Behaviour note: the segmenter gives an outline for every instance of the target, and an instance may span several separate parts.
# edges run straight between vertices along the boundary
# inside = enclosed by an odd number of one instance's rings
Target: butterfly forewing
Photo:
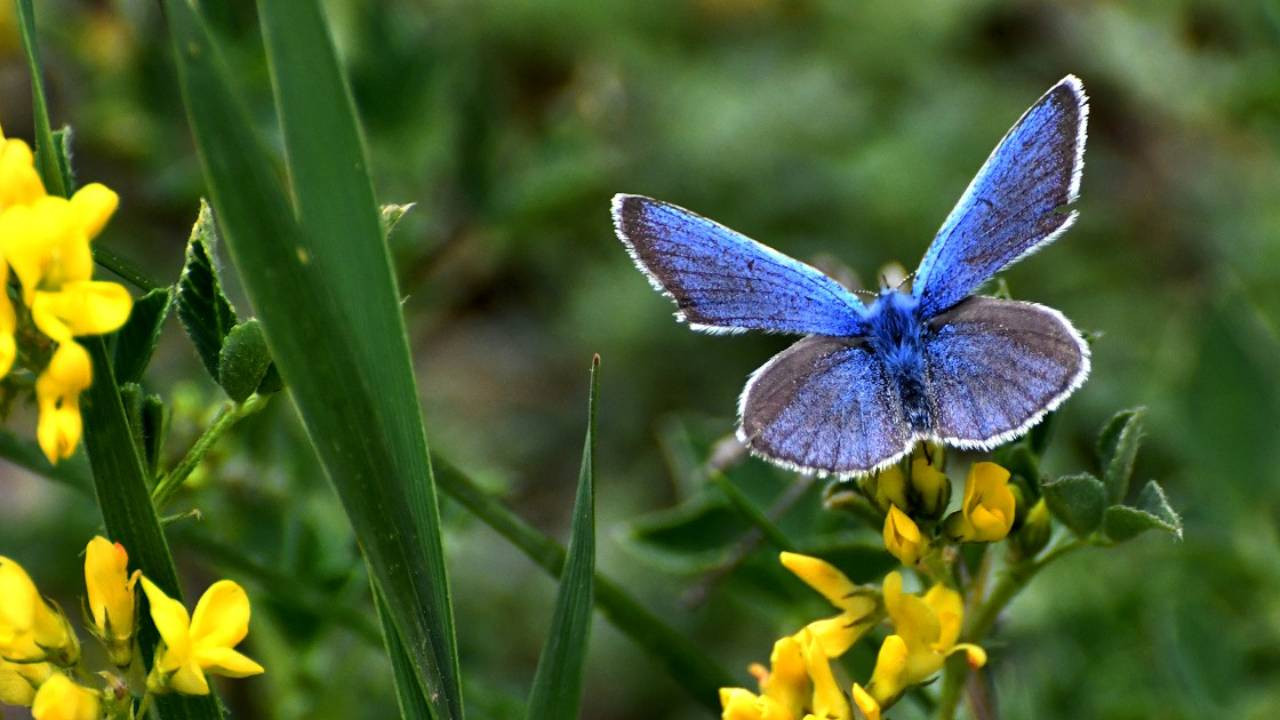
[[[742,396],[740,437],[755,452],[781,464],[821,474],[848,474],[866,472],[890,462],[908,450],[911,436],[896,389],[881,360],[865,342],[815,336],[800,340],[759,369],[748,383]]]
[[[962,301],[999,270],[1053,240],[1075,221],[1075,212],[1061,209],[1077,199],[1082,168],[1087,116],[1087,99],[1079,79],[1071,75],[1059,82],[1022,116],[990,155],[940,229],[916,273],[912,292],[920,299],[921,316],[928,318]]]
[[[724,332],[755,330],[784,333],[853,336],[863,332],[865,308],[859,300],[832,279],[817,270],[708,219],[677,206],[636,195],[616,195],[612,206],[616,231],[637,264],[659,290],[671,297],[678,306],[677,316],[695,329]]]
[[[1075,328],[1057,310],[1030,303],[973,296],[931,320],[924,341],[926,393],[938,438],[954,446],[989,449],[1026,431],[1083,383],[1089,371],[1089,349]]]

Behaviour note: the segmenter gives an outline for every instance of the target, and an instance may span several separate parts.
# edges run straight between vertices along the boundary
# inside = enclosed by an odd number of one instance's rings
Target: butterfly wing
[[[699,331],[734,332],[749,330],[836,336],[859,336],[865,329],[863,304],[837,282],[813,268],[708,219],[680,207],[641,196],[619,194],[613,198],[613,216],[617,235],[655,288],[672,298],[678,306],[677,318]]]
[[[1010,130],[988,158],[942,226],[917,270],[912,292],[919,298],[922,317],[930,317],[955,305],[1002,268],[1050,243],[1076,220],[1076,212],[1064,213],[1059,209],[1077,200],[1083,163],[1088,107],[1082,84],[1075,76],[1067,76],[1037,101]]]
[[[1088,375],[1090,365],[1089,348],[1079,333],[1060,312],[1037,304],[973,296],[931,320],[923,342],[926,393],[938,438],[949,444],[967,448],[990,449],[1025,432],[1080,387]]]
[[[757,454],[783,466],[822,475],[863,473],[886,465],[908,452],[912,438],[896,389],[880,359],[864,341],[813,336],[804,338],[772,359],[753,374],[741,397],[739,438]]]

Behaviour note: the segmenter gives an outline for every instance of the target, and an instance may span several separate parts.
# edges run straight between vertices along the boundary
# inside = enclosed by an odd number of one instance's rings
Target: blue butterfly
[[[1075,222],[1078,213],[1062,209],[1078,199],[1089,106],[1080,80],[1068,75],[1039,99],[1001,140],[941,227],[914,276],[910,291],[884,288],[868,306],[835,281],[814,268],[685,209],[641,196],[620,194],[613,198],[612,211],[617,235],[656,289],[676,301],[678,319],[698,331],[726,334],[751,330],[807,335],[752,374],[741,396],[739,437],[756,454],[785,467],[821,475],[859,475],[882,468],[907,455],[917,441],[928,440],[968,449],[990,449],[1026,432],[1083,384],[1089,372],[1089,347],[1062,313],[1042,305],[972,295],[994,273],[1052,242]]]

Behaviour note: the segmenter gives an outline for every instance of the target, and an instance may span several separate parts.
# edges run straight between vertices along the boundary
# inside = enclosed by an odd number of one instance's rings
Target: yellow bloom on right
[[[152,692],[161,693],[171,691],[193,695],[207,695],[210,690],[205,672],[235,678],[264,673],[264,667],[233,649],[247,635],[250,616],[250,606],[248,596],[240,585],[230,580],[221,580],[211,585],[198,602],[194,614],[189,616],[185,607],[179,602],[169,597],[144,575],[141,581],[150,605],[151,616],[163,642],[157,651],[147,685]]]
[[[992,462],[978,462],[971,466],[966,481],[964,498],[960,511],[949,516],[945,523],[945,531],[952,537],[965,542],[995,542],[1003,539],[1008,535],[1014,520],[1016,500],[1013,492],[1008,483],[1010,476],[1009,471]]]

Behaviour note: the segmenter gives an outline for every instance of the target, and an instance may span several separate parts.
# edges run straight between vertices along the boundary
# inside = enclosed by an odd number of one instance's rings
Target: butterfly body
[[[1025,432],[1080,387],[1089,372],[1089,349],[1080,334],[1060,312],[1040,305],[973,295],[994,273],[1051,242],[1073,224],[1077,213],[1062,210],[1077,199],[1083,158],[1087,104],[1080,80],[1070,75],[1052,88],[1019,119],[997,146],[943,224],[916,271],[910,292],[886,288],[868,305],[820,271],[688,210],[643,196],[615,195],[612,212],[618,237],[653,286],[676,302],[676,318],[701,332],[732,333],[753,330],[806,336],[759,368],[748,381],[739,403],[739,437],[758,455],[786,467],[817,474],[856,475],[879,469],[904,457],[918,440],[936,441],[963,448],[990,449]]]
[[[933,427],[925,393],[924,336],[926,329],[919,315],[919,301],[914,296],[895,289],[887,289],[881,292],[868,311],[867,320],[869,345],[882,363],[897,389],[905,418],[915,433],[929,433]]]

